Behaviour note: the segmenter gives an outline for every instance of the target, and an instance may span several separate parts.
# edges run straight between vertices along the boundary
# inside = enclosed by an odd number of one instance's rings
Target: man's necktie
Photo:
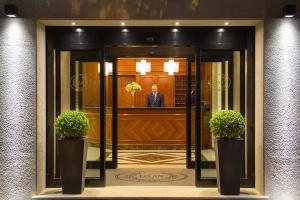
[[[155,92],[154,94],[154,100],[155,104],[157,100],[157,96]]]

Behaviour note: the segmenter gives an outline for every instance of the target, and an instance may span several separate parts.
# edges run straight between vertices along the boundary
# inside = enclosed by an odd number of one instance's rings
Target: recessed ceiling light
[[[176,23],[175,21],[175,25],[178,26],[180,25],[180,22],[177,21]]]
[[[217,32],[221,33],[225,32],[225,29],[224,28],[220,28],[216,30],[218,31]]]
[[[71,25],[74,26],[76,25],[76,22],[72,22]]]
[[[121,22],[121,26],[125,26],[127,24],[125,22]]]
[[[227,26],[229,25],[229,22],[225,22],[224,25]]]
[[[75,31],[79,33],[84,31],[82,30],[84,29],[79,28],[76,28]]]
[[[180,31],[176,28],[175,28],[171,30],[173,31],[172,32],[176,33]]]
[[[125,28],[121,30],[123,31],[121,32],[125,33],[129,32],[129,30]]]

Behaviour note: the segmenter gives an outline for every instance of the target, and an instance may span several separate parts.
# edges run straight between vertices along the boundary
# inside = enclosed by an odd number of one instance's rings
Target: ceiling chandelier
[[[175,73],[173,72],[178,72],[179,70],[179,64],[178,62],[174,62],[174,60],[172,59],[167,62],[164,62],[164,72],[168,72],[169,75],[173,75]]]
[[[113,64],[110,62],[105,62],[105,75],[108,76],[110,72],[111,74],[112,72]],[[98,73],[100,73],[100,63],[98,63]]]
[[[151,64],[150,62],[146,62],[146,60],[142,59],[144,60],[139,61],[141,62],[136,62],[136,72],[140,72],[142,74],[140,75],[145,75],[147,71],[148,72],[151,72]]]

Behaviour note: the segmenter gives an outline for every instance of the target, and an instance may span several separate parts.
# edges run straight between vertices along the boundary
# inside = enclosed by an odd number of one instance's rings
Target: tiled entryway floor
[[[59,199],[82,199],[97,200],[95,199],[110,200],[129,199],[142,200],[146,199],[149,200],[174,199],[179,200],[183,199],[187,200],[196,199],[216,199],[230,199],[249,200],[256,199],[267,200],[268,198],[264,196],[259,196],[254,189],[241,189],[241,194],[237,196],[223,196],[218,193],[217,188],[195,188],[195,174],[194,169],[186,169],[185,151],[181,150],[120,150],[118,153],[118,169],[106,169],[106,187],[98,188],[86,188],[81,195],[63,195],[60,188],[47,189],[40,194],[32,198],[38,200],[46,199],[50,200]],[[201,155],[203,160],[211,161],[215,159],[213,150],[203,150]],[[97,160],[99,149],[91,147],[88,160]],[[215,177],[216,169],[202,169],[202,176],[211,177]],[[99,170],[87,169],[87,176],[94,177],[99,177]],[[108,153],[107,157],[109,160],[110,156]]]
[[[264,196],[257,195],[253,189],[241,189],[241,194],[237,196],[223,196],[219,194],[216,188],[197,188],[193,186],[127,186],[109,186],[104,188],[86,188],[81,195],[65,195],[61,194],[61,189],[57,188],[49,189],[45,190],[42,194],[34,196],[33,195],[33,199],[38,200],[49,200],[66,199],[70,200],[79,199],[85,199],[94,200],[98,199],[105,200],[127,200],[131,199],[138,200],[155,200],[170,199],[183,200],[181,199],[188,200],[220,200],[227,199],[234,200],[232,199],[241,200],[254,200],[258,199],[263,200],[268,200],[268,197]]]
[[[121,164],[185,164],[186,160],[186,151],[184,150],[118,150],[118,163]],[[99,148],[95,147],[88,147],[87,159],[88,161],[92,161],[99,160]],[[215,161],[215,153],[213,149],[202,149],[201,152],[202,160],[207,161]],[[107,160],[111,160],[111,153],[107,151]],[[194,154],[192,151],[192,158],[194,161]]]

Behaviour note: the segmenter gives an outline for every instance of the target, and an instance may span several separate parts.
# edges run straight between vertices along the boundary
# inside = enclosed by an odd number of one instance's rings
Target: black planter
[[[240,182],[242,165],[243,155],[243,147],[244,139],[231,139],[233,140],[217,138],[216,141],[216,162],[217,176],[217,180],[218,190],[221,195],[240,195]]]
[[[58,143],[59,147],[60,163],[61,168],[62,188],[63,194],[81,194],[84,189],[85,180],[86,162],[87,147],[85,139],[59,139]]]

